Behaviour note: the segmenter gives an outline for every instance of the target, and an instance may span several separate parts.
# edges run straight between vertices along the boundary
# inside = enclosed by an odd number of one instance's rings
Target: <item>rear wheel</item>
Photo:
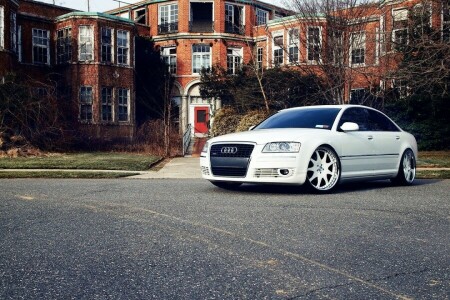
[[[314,191],[319,192],[329,192],[333,190],[338,184],[341,172],[340,171],[340,163],[337,155],[334,151],[327,147],[320,147],[315,150],[310,159],[307,171],[307,181],[309,185]]]
[[[407,149],[403,154],[400,163],[398,172],[396,177],[391,180],[394,184],[403,185],[411,185],[413,182],[415,178],[416,172],[416,163],[414,154],[412,150],[411,149]]]
[[[235,182],[219,181],[211,181],[212,184],[220,188],[226,189],[228,190],[232,190],[237,188],[243,184],[239,182]]]

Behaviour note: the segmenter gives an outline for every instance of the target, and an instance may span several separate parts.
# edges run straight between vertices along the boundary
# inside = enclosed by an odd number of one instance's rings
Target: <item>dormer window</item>
[[[268,22],[268,11],[267,11],[257,8],[256,11],[256,24],[257,26],[262,25],[266,25]]]
[[[230,4],[226,3],[225,6],[225,32],[227,33],[240,34],[244,34],[245,30],[244,25],[244,7],[239,5]]]
[[[159,6],[158,34],[163,34],[177,32],[178,30],[178,4],[174,3],[174,4],[163,5]]]

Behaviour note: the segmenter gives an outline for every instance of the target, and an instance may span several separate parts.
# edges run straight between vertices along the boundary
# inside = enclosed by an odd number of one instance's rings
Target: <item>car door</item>
[[[366,109],[358,107],[350,107],[344,111],[338,124],[338,133],[341,146],[340,158],[342,169],[342,178],[355,177],[364,177],[371,176],[376,163],[373,139],[373,135],[369,130],[368,117],[368,113]],[[359,131],[344,132],[339,128],[346,122],[352,122],[358,124]]]
[[[401,143],[401,137],[399,128],[390,120],[386,116],[379,112],[371,109],[367,109],[368,113],[368,121],[370,130],[373,137],[373,142],[376,159],[376,163],[374,166],[374,173],[379,174],[386,174],[395,173],[397,170],[397,164],[399,159]]]

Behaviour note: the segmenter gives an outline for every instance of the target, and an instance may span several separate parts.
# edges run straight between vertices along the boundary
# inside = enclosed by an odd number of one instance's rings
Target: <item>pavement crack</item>
[[[411,275],[421,274],[429,271],[428,267],[423,269],[415,271],[405,272],[394,273],[394,274],[383,277],[371,279],[369,279],[366,281],[373,282],[387,280],[398,277],[402,276]]]

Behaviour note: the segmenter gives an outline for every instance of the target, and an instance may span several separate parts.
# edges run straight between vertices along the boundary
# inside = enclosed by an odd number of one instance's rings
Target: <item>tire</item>
[[[230,190],[234,190],[241,186],[243,184],[240,182],[236,182],[218,181],[210,181],[211,183],[217,187],[224,189]]]
[[[399,169],[396,177],[390,180],[395,184],[398,185],[411,185],[413,182],[415,178],[416,172],[416,162],[414,154],[412,150],[411,149],[407,149],[403,154],[401,160],[400,159]]]
[[[311,157],[309,161],[307,172],[307,181],[308,185],[314,192],[325,193],[330,192],[336,188],[339,182],[341,171],[340,162],[338,157],[336,153],[332,150],[330,148],[321,146],[315,150]]]

